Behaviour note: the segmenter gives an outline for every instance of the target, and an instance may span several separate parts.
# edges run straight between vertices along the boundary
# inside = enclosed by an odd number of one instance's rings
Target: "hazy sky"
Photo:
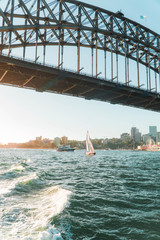
[[[119,137],[122,132],[130,132],[131,127],[136,126],[143,134],[148,132],[149,125],[156,125],[160,132],[160,113],[117,105],[96,101],[88,101],[80,98],[70,97],[48,93],[39,93],[34,91],[5,86],[0,85],[0,143],[15,142],[24,142],[39,136],[52,139],[57,136],[61,137],[65,135],[70,139],[85,139],[86,131],[89,130],[91,138],[112,137]],[[113,1],[105,0],[86,0],[83,1],[106,9],[115,12],[121,9],[125,16],[131,19],[139,22],[159,33],[160,33],[160,0],[111,0]],[[140,19],[141,14],[147,16],[146,21]],[[1,3],[7,2],[2,0]]]

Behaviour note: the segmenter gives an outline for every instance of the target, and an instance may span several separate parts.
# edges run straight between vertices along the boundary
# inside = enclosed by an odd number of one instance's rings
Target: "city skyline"
[[[17,142],[23,142],[41,135],[45,138],[51,138],[64,135],[71,139],[84,140],[88,129],[92,138],[104,138],[119,137],[122,132],[130,131],[131,127],[135,126],[144,133],[147,132],[147,126],[154,125],[160,130],[160,122],[159,124],[160,113],[118,105],[113,105],[108,103],[95,101],[90,101],[74,97],[71,97],[48,93],[40,93],[29,90],[0,85],[0,101],[1,107],[0,130],[0,143]],[[156,0],[153,0],[151,5],[149,0],[142,0],[140,3],[138,0],[132,1],[128,3],[124,0],[119,1],[115,0],[108,2],[100,0],[98,6],[114,12],[121,10],[124,14],[127,17],[142,24],[156,32],[159,32],[160,15],[159,14],[160,2]],[[82,1],[90,4],[97,5],[97,0],[91,0],[89,1]],[[144,15],[148,17],[144,20],[139,17]],[[73,62],[70,58],[68,62]],[[2,6],[4,1],[1,1]]]
[[[141,138],[142,137],[146,135],[151,135],[149,136],[153,135],[150,133],[150,127],[155,127],[157,129],[157,126],[148,126],[148,132],[142,133],[139,128],[136,127],[138,126],[133,126],[135,127],[131,127],[129,131],[121,132],[119,137],[116,137],[112,136],[108,138],[109,139],[118,138],[116,139],[121,138],[122,138],[123,135],[128,134],[129,137],[132,137],[132,129],[134,129],[139,130],[137,131],[141,134]],[[56,139],[60,139],[67,138],[67,140],[72,141],[72,140],[81,141],[85,141],[86,138],[84,136],[84,139],[71,139],[67,137],[69,136],[64,136],[66,135],[52,137],[50,138],[44,137],[39,134],[40,135],[35,136],[35,138],[33,139],[29,139],[25,142],[36,140],[52,140],[52,141]],[[105,139],[105,137],[104,135],[103,137],[98,138],[96,137],[91,139]],[[13,142],[14,143],[23,143],[21,142]],[[7,142],[9,143],[4,143],[5,144],[12,143],[12,142]],[[156,133],[160,133],[158,130],[156,132]],[[4,144],[2,142],[0,142],[0,144]],[[107,136],[106,138],[107,140]]]

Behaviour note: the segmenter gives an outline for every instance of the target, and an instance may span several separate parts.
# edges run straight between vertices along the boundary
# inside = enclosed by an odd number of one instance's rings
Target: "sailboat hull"
[[[86,153],[87,156],[95,155],[97,153],[93,152],[95,153],[87,152]]]

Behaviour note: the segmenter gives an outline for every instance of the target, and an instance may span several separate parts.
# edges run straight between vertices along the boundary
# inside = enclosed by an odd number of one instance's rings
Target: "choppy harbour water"
[[[3,240],[72,240],[122,240],[160,240],[160,152],[112,151],[105,151],[99,150],[95,156],[87,157],[84,155],[84,151],[76,151],[73,153],[63,153],[50,150],[34,150],[0,149],[0,239]]]

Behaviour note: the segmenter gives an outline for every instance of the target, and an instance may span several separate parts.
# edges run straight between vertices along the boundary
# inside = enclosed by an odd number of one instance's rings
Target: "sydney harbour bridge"
[[[90,100],[97,100],[109,102],[113,104],[119,104],[141,108],[156,111],[160,111],[160,35],[144,26],[125,17],[123,13],[119,11],[115,13],[109,11],[101,8],[74,0],[9,0],[4,2],[5,6],[0,7],[0,84],[13,86],[35,90],[41,92],[49,92],[84,98]],[[65,65],[74,62],[75,69],[67,70]],[[49,65],[47,59],[56,59],[53,65],[51,60]],[[85,70],[84,63],[87,66]],[[66,49],[68,50],[66,57]]]

